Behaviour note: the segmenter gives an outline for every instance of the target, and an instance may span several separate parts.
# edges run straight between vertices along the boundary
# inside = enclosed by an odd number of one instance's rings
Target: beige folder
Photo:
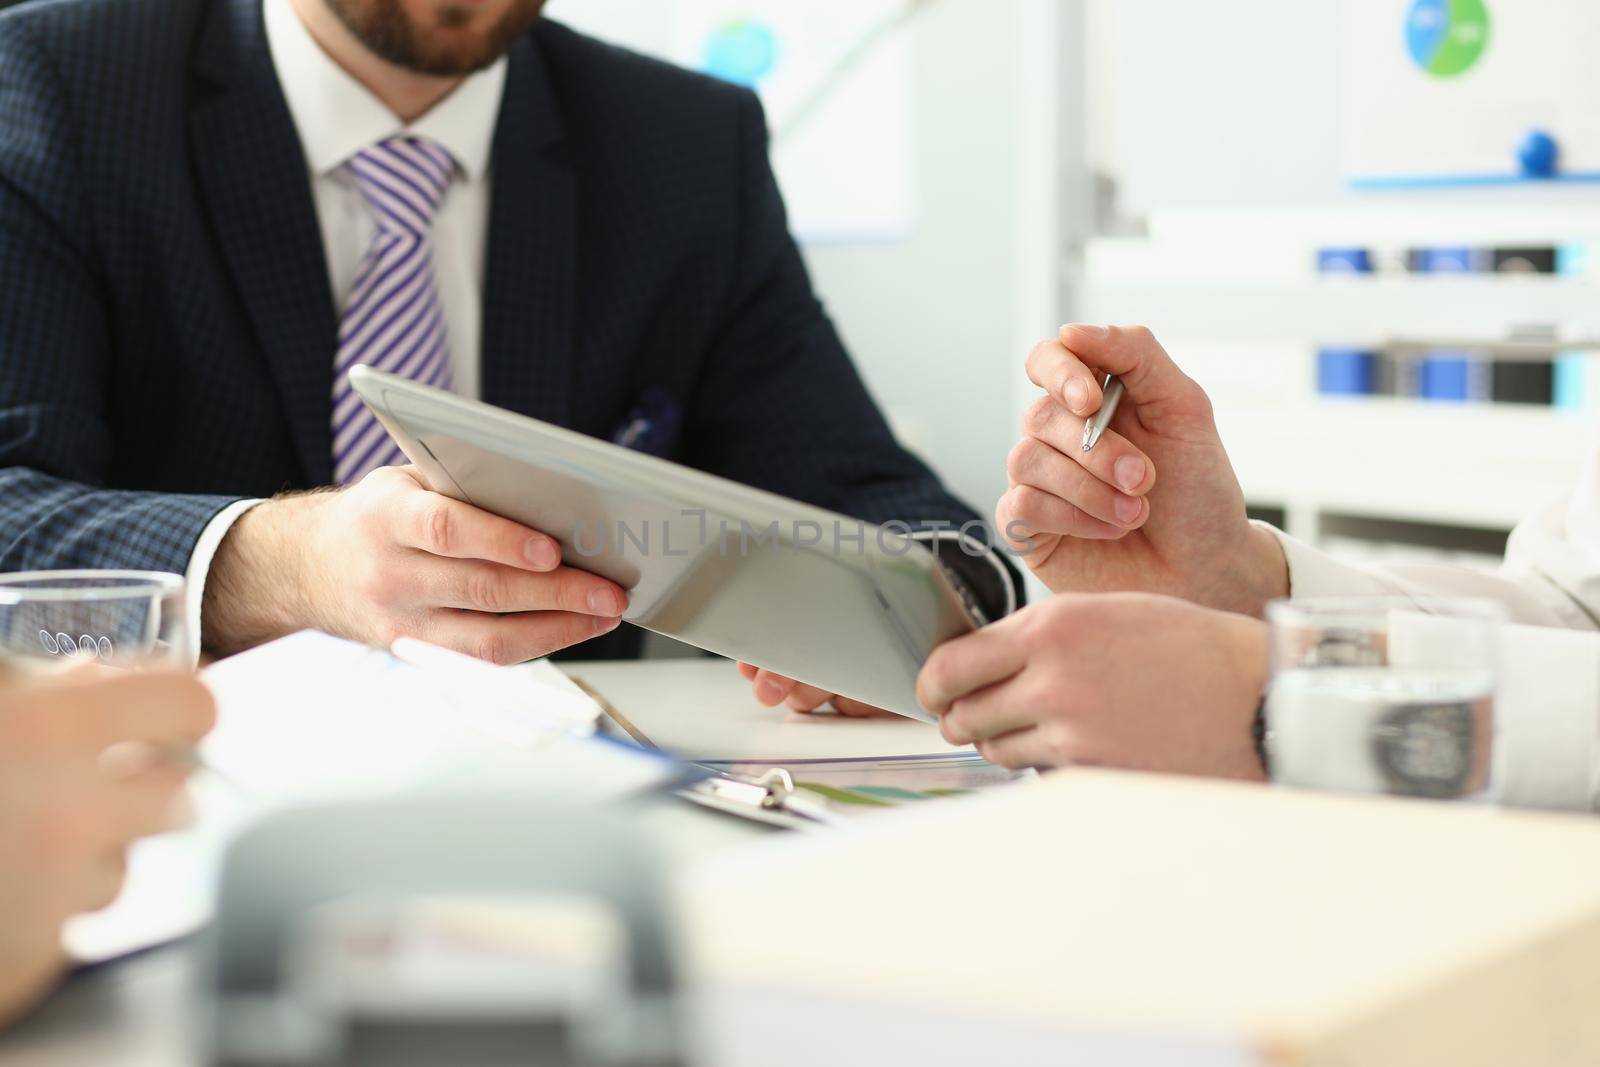
[[[1069,771],[992,795],[889,816],[841,837],[767,843],[696,872],[683,892],[709,1062],[951,1064],[1027,1062],[1160,1065],[1507,1065],[1600,1063],[1600,818],[1512,813],[1458,805],[1321,795],[1274,788],[1091,771]]]

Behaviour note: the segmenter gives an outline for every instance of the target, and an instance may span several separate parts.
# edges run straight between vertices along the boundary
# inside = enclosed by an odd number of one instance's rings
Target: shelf
[[[1081,288],[1083,317],[1089,321],[1145,324],[1159,335],[1243,340],[1299,338],[1310,343],[1373,343],[1397,335],[1428,335],[1503,337],[1515,326],[1553,324],[1569,335],[1588,335],[1600,332],[1600,288],[1553,276],[1380,276],[1320,279],[1313,275],[1301,280],[1213,282],[1156,278],[1141,280],[1088,277]]]
[[[1558,202],[1528,203],[1514,197],[1374,198],[1328,207],[1166,213],[1151,219],[1150,238],[1097,238],[1086,247],[1075,315],[1089,322],[1144,323],[1211,397],[1221,431],[1250,504],[1283,509],[1292,532],[1317,534],[1323,514],[1506,531],[1524,516],[1573,488],[1592,448],[1600,415],[1521,405],[1461,404],[1378,397],[1327,398],[1314,392],[1320,345],[1377,345],[1402,339],[1503,340],[1519,329],[1546,327],[1569,339],[1600,337],[1600,281],[1585,277],[1515,274],[1320,274],[1315,267],[1318,246],[1365,245],[1391,260],[1404,247],[1456,245],[1503,247],[1600,241],[1600,197],[1589,190]]]
[[[1248,499],[1254,504],[1276,504],[1294,512],[1316,511],[1480,527],[1508,529],[1528,513],[1572,489],[1579,476],[1592,441],[1591,421],[1542,409],[1481,407],[1365,398],[1286,404],[1271,410],[1232,406],[1226,394],[1216,398],[1219,427]]]
[[[1150,219],[1150,240],[1158,242],[1231,243],[1254,238],[1308,245],[1522,245],[1557,244],[1577,240],[1600,239],[1600,190],[1583,186],[1536,186],[1497,190],[1432,190],[1424,196],[1390,193],[1365,194],[1340,204],[1156,212]]]

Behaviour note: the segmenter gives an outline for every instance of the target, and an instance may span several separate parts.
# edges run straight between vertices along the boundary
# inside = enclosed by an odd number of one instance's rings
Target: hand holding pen
[[[1243,495],[1219,438],[1210,403],[1200,385],[1183,373],[1147,328],[1069,325],[1028,354],[1027,373],[1045,394],[1024,415],[1023,436],[1007,460],[1011,487],[996,507],[996,528],[1021,554],[1021,561],[1054,591],[1146,591],[1178,596],[1214,607],[1253,613],[1285,587],[1283,555],[1272,535],[1248,523]]]
[[[1111,351],[1102,352],[1089,342],[1096,340],[1107,350],[1105,327],[1064,327],[1059,337],[1036,345],[1028,358],[1028,374],[1046,393],[1024,414],[1022,439],[1007,458],[1010,489],[997,516],[1002,535],[1013,521],[1022,521],[1036,530],[1085,539],[1116,540],[1141,527],[1149,518],[1147,495],[1155,483],[1155,465],[1143,451],[1110,426],[1124,394],[1124,379],[1115,375],[1122,364]]]

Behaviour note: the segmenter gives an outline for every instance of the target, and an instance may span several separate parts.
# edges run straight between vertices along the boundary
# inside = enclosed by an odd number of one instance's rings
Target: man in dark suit
[[[766,159],[764,120],[753,94],[582,37],[539,16],[543,0],[40,0],[0,15],[0,568],[137,567],[189,573],[204,646],[222,654],[306,625],[378,642],[405,632],[504,662],[529,658],[613,631],[626,603],[620,588],[562,565],[549,537],[426,491],[348,390],[348,367],[369,363],[603,438],[646,417],[651,452],[871,521],[961,525],[975,517],[892,439],[811,290]],[[948,551],[995,615],[1016,603],[1012,579],[995,558]],[[757,693],[770,703],[815,704],[826,696],[762,674]],[[583,652],[614,655],[637,644],[618,632]]]

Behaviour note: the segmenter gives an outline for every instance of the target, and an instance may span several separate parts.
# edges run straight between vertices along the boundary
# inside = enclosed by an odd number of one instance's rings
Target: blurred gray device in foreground
[[[519,802],[437,798],[306,808],[269,817],[234,841],[224,865],[216,924],[208,934],[210,995],[208,1062],[229,1067],[252,1065],[342,1067],[434,1065],[667,1065],[680,1062],[679,991],[663,879],[651,844],[622,813]]]

